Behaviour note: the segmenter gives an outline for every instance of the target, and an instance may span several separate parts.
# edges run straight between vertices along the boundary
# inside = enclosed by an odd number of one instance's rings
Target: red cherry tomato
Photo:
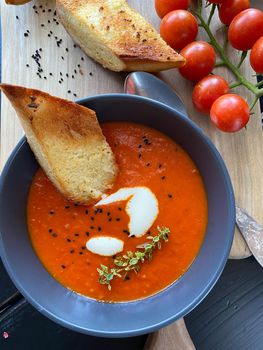
[[[195,40],[198,32],[198,23],[195,17],[189,12],[185,10],[174,10],[166,15],[162,20],[160,26],[160,33],[162,37],[173,49],[177,50],[181,49],[191,42]]]
[[[221,76],[215,75],[209,75],[204,78],[195,85],[192,96],[192,100],[194,105],[198,111],[208,114],[210,111],[212,105],[215,100],[222,95],[229,93],[229,88],[228,84]]]
[[[181,50],[180,54],[186,58],[186,63],[183,67],[178,70],[184,78],[194,81],[198,81],[210,73],[213,69],[215,65],[216,59],[216,55],[215,51],[213,47],[207,43],[202,41],[196,41],[188,45]]]
[[[254,44],[263,34],[263,11],[256,9],[251,8],[241,12],[237,15],[234,18],[230,24],[228,34],[228,38],[230,42],[233,47],[239,50],[247,50],[251,49]]]
[[[253,46],[250,55],[250,63],[252,67],[256,72],[256,73],[263,74],[263,36],[259,38]]]
[[[181,9],[185,9],[186,11],[189,6],[190,1],[188,0],[155,0],[155,8],[157,13],[160,18],[163,18],[165,15],[174,10]]]
[[[208,0],[209,3],[218,4],[220,4],[224,2],[226,0]]]
[[[241,97],[235,94],[227,94],[218,98],[213,104],[211,108],[210,115],[211,120],[216,126],[219,129],[226,132],[234,132],[238,131],[246,125],[249,119],[250,114],[249,113],[249,107],[245,100]]]
[[[230,25],[231,22],[237,14],[238,14],[242,11],[249,8],[250,6],[250,1],[248,0],[226,0],[220,5],[219,12],[220,21],[226,25]]]

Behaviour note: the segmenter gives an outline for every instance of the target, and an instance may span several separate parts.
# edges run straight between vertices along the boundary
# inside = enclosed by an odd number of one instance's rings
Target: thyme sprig
[[[114,265],[117,267],[110,268],[102,264],[100,266],[97,270],[99,274],[99,283],[103,285],[107,285],[108,289],[111,290],[111,281],[116,277],[128,279],[128,274],[132,271],[138,273],[141,267],[140,264],[145,262],[146,260],[151,261],[153,252],[156,248],[161,249],[161,242],[163,241],[167,243],[170,231],[169,228],[165,227],[160,228],[158,225],[157,229],[159,233],[155,236],[146,236],[149,241],[137,246],[136,248],[141,249],[134,252],[128,251],[123,256],[117,256],[114,260]]]

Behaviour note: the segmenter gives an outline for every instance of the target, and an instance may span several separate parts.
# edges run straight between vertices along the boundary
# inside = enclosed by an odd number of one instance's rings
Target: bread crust
[[[153,72],[183,66],[186,60],[164,42],[164,41],[152,26],[142,16],[129,6],[125,0],[57,0],[56,4],[58,14],[62,23],[68,32],[73,38],[88,55],[99,62],[105,67],[117,71],[122,71],[145,70]]]
[[[6,95],[15,109],[23,127],[30,145],[38,161],[50,179],[58,189],[67,198],[82,203],[86,203],[101,196],[102,193],[111,187],[117,173],[117,167],[113,153],[107,143],[100,127],[94,111],[70,101],[55,97],[41,91],[13,85],[5,84],[1,84],[0,88]],[[93,156],[96,151],[101,152],[99,158],[108,162],[109,170],[101,184],[93,189],[89,187],[89,175],[88,170],[83,168],[87,161],[91,151]],[[79,182],[73,189],[70,181]],[[100,166],[95,163],[94,167]],[[79,175],[75,176],[79,171]]]

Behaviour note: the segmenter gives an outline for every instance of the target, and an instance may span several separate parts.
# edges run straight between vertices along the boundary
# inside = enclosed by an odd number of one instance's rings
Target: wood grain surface
[[[58,21],[55,12],[55,2],[51,0],[39,0],[19,7],[7,6],[2,0],[1,5],[2,35],[2,82],[16,84],[41,89],[55,95],[73,100],[90,95],[112,92],[122,92],[125,73],[115,73],[104,69],[99,65],[88,58],[73,42]],[[262,153],[263,147],[261,119],[258,105],[255,109],[255,113],[245,130],[235,134],[227,134],[219,132],[209,123],[208,118],[196,112],[193,108],[191,101],[191,93],[193,84],[182,79],[176,70],[167,71],[158,75],[172,86],[181,97],[191,118],[196,122],[213,141],[226,162],[233,184],[237,203],[258,220],[263,222],[262,198],[263,188],[263,160]],[[23,134],[15,114],[4,96],[1,102],[1,169],[10,153]],[[128,2],[158,28],[159,24],[159,19],[155,13],[153,0],[141,1],[132,0]],[[250,255],[249,250],[237,231],[231,252],[231,258],[243,258]],[[175,333],[178,326],[178,323],[165,329],[166,333],[158,332],[159,340],[155,335],[152,349],[158,349],[153,345]],[[37,64],[31,56],[36,54],[37,49],[41,57],[39,61],[43,70],[40,78],[37,74]],[[218,21],[214,20],[214,28],[219,38],[223,36],[223,31]],[[246,76],[252,76],[252,72],[247,61],[242,68]],[[251,96],[242,88],[237,90],[250,102]],[[229,54],[234,62],[238,59],[238,54],[229,48]],[[234,78],[224,70],[224,75],[229,81],[234,82]],[[219,73],[223,70],[218,68]],[[203,38],[202,34],[198,37]]]

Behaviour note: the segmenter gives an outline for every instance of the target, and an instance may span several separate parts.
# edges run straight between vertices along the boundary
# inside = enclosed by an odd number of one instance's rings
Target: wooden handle
[[[195,350],[195,347],[192,341],[185,325],[184,319],[183,318],[170,325],[150,335],[147,340],[145,345],[144,350]]]

